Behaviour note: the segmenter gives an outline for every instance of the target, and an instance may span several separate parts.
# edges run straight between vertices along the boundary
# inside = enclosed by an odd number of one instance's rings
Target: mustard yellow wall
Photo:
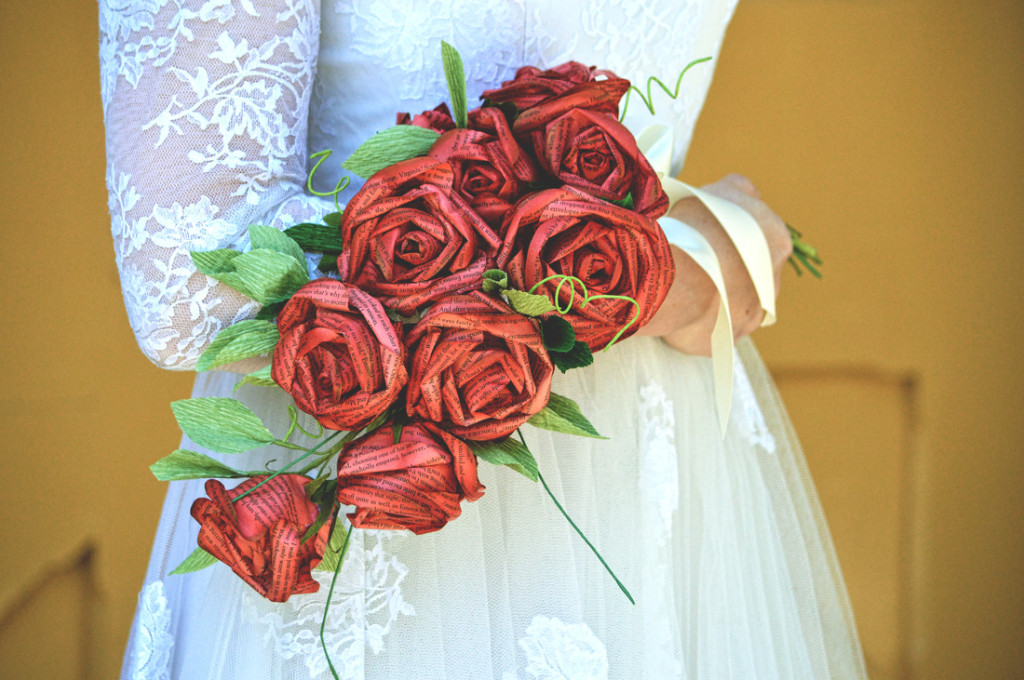
[[[925,680],[1024,677],[1024,503],[1021,496],[1024,462],[1024,367],[1021,338],[1024,177],[1024,4],[1014,0],[971,3],[917,0],[741,0],[685,175],[695,183],[738,169],[756,180],[770,203],[823,249],[828,261],[825,282],[786,279],[779,326],[759,334],[758,343],[779,377],[805,441],[851,586],[875,675]],[[145,466],[176,446],[177,433],[166,403],[189,392],[191,377],[158,371],[135,348],[121,303],[106,212],[95,5],[84,0],[0,4],[0,264],[4,308],[0,317],[0,393],[4,471],[0,483],[0,665],[6,678],[114,678],[163,496]],[[872,568],[892,579],[871,583]],[[891,517],[895,528],[869,518]]]

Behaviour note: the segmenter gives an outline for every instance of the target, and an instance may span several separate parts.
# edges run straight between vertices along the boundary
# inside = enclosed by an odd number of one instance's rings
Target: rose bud
[[[411,371],[407,394],[407,411],[410,416],[438,423],[454,435],[472,440],[487,440],[505,438],[545,406],[549,398],[553,368],[534,320],[516,313],[505,304],[478,291],[444,298],[432,306],[409,333],[406,340],[411,356]]]
[[[461,514],[461,500],[475,501],[483,495],[484,489],[477,478],[477,459],[465,443],[431,423],[410,423],[403,426],[399,441],[395,443],[392,427],[385,425],[347,445],[339,456],[337,496],[339,503],[356,506],[356,511],[348,515],[353,526],[370,529],[407,529],[417,534],[436,531]]]
[[[570,61],[547,70],[543,70],[530,66],[525,66],[518,69],[514,79],[502,83],[502,87],[486,91],[481,95],[481,99],[494,103],[512,102],[520,112],[563,93],[579,84],[588,82],[601,75],[615,78],[613,73],[606,71],[599,71],[575,61]]]
[[[527,192],[531,183],[539,181],[541,174],[534,161],[515,139],[503,114],[496,108],[485,108],[469,113],[469,129],[455,129],[441,135],[428,152],[428,156],[450,164],[454,173],[454,188],[490,226],[500,226],[505,214],[519,198]]]
[[[208,498],[199,498],[192,503],[191,514],[201,525],[198,541],[199,546],[226,564],[240,577],[261,595],[274,602],[286,602],[291,594],[317,592],[320,586],[310,575],[310,570],[321,561],[330,531],[330,523],[326,523],[315,535],[302,543],[302,537],[317,519],[318,507],[306,497],[305,487],[311,480],[305,476],[294,474],[283,474],[269,480],[264,485],[237,501],[232,501],[262,482],[267,476],[252,477],[228,492],[218,480],[207,480],[205,487]]]
[[[634,210],[654,220],[664,215],[668,207],[668,199],[655,172],[627,128],[614,119],[584,110],[573,110],[561,116],[533,135],[536,154],[544,169],[563,183],[596,197],[610,201],[621,201],[631,196]]]
[[[379,301],[358,288],[332,279],[318,279],[300,288],[276,317],[280,338],[273,354],[272,379],[293,396],[299,409],[311,415],[326,428],[337,430],[358,430],[370,422],[395,401],[406,382],[405,349],[399,335],[401,329],[390,321]]]
[[[446,103],[443,103],[431,110],[412,116],[408,113],[398,113],[396,116],[396,125],[412,125],[434,130],[441,133],[454,129],[456,126],[449,109]]]
[[[341,224],[342,238],[347,247],[338,260],[340,278],[375,295],[389,307],[407,315],[446,294],[470,290],[480,286],[483,272],[490,268],[501,240],[454,187],[455,173],[450,164],[426,156],[397,163],[371,176],[345,209]]]
[[[591,197],[575,189],[565,188],[547,190],[529,195],[517,204],[504,223],[505,240],[496,265],[508,273],[511,287],[529,291],[538,283],[551,276],[571,276],[583,281],[588,296],[613,295],[630,297],[639,304],[639,316],[621,337],[628,337],[651,319],[665,298],[674,278],[674,264],[667,240],[656,222],[636,212]],[[570,297],[572,285],[561,285],[558,307],[571,307],[565,317],[573,326],[578,340],[584,341],[595,351],[604,347],[637,316],[637,306],[627,300],[605,298],[586,301],[577,285],[575,298]],[[559,279],[543,283],[534,293],[547,295],[554,302]]]

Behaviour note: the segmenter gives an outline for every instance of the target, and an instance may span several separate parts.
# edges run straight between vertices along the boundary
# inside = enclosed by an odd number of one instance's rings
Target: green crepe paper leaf
[[[337,253],[325,253],[321,258],[317,266],[319,270],[325,273],[333,272],[337,272]]]
[[[324,524],[331,520],[337,505],[335,496],[335,492],[337,484],[336,480],[330,480],[324,484],[321,489],[326,491],[322,500],[315,501],[319,503],[319,509],[317,517],[313,524],[307,530],[301,538],[301,542],[305,542],[314,536],[322,528]]]
[[[284,230],[285,234],[296,242],[304,251],[339,254],[343,249],[343,243],[338,229],[340,225],[331,226],[322,224],[308,223],[302,223]]]
[[[203,353],[197,363],[196,372],[202,372],[236,361],[268,354],[273,351],[280,337],[276,325],[270,321],[252,319],[239,322],[221,331]]]
[[[508,276],[504,271],[497,269],[484,271],[483,278],[482,289],[485,293],[502,292],[508,288]]]
[[[274,228],[261,225],[252,225],[249,229],[250,239],[253,249],[267,249],[293,257],[302,268],[306,269],[306,261],[303,249],[294,239]]]
[[[244,376],[236,385],[234,391],[245,385],[270,386],[276,386],[275,381],[271,378],[272,365],[268,365]]]
[[[538,480],[539,471],[537,462],[528,448],[519,442],[510,438],[503,441],[469,441],[465,442],[479,458],[489,463],[506,466],[534,481]]]
[[[173,570],[169,574],[185,574],[195,572],[201,570],[218,562],[217,558],[212,555],[201,548],[197,548],[188,557]]]
[[[442,60],[448,88],[452,104],[453,118],[458,128],[466,128],[468,123],[466,84],[463,62],[457,48],[442,40]]]
[[[599,434],[591,423],[581,412],[576,402],[568,398],[551,392],[547,406],[527,421],[531,425],[540,428],[563,433],[600,439],[608,439]]]
[[[512,308],[521,314],[528,316],[534,317],[557,310],[552,303],[549,298],[543,295],[537,295],[514,289],[507,289],[505,293]]]
[[[563,373],[571,369],[585,367],[593,364],[593,355],[588,345],[582,341],[576,341],[571,350],[567,352],[549,352],[549,357],[557,368]]]
[[[634,201],[631,192],[626,195],[624,199],[613,201],[610,202],[614,204],[630,210],[634,210]]]
[[[200,397],[172,402],[171,407],[182,431],[198,445],[220,453],[240,453],[272,443],[277,440],[253,412],[235,399],[220,397]]]
[[[243,283],[251,292],[250,297],[265,305],[286,300],[309,280],[305,264],[300,265],[294,258],[268,249],[257,249],[240,255],[232,260],[237,272]]]
[[[325,571],[332,572],[336,571],[341,551],[344,545],[348,532],[343,525],[339,518],[335,523],[326,547],[322,561],[315,569]]]
[[[367,178],[379,171],[398,162],[425,155],[440,135],[436,131],[411,125],[398,125],[377,133],[361,145],[341,166],[360,177]]]
[[[191,479],[222,478],[233,478],[250,477],[248,473],[239,471],[216,460],[204,454],[184,449],[178,449],[151,465],[150,469],[158,481],[171,481]]]
[[[254,297],[251,291],[237,272],[233,261],[243,253],[230,249],[220,249],[211,251],[194,251],[189,254],[198,271],[225,284],[250,298]]]
[[[339,229],[342,216],[342,212],[334,212],[328,214],[324,216],[323,220],[326,225]]]
[[[544,345],[550,352],[564,353],[572,350],[575,344],[575,332],[571,324],[560,316],[553,316],[541,321],[541,333]]]
[[[262,307],[256,315],[254,319],[264,321],[270,321],[274,320],[284,306],[285,302],[283,300],[282,302],[274,303]]]

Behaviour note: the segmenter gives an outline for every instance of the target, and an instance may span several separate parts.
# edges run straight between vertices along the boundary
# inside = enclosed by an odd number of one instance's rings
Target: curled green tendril
[[[312,184],[314,175],[317,170],[332,154],[332,150],[324,150],[311,155],[310,160],[317,159],[307,178],[307,190],[313,195],[321,197],[333,197],[336,209],[339,213],[342,210],[338,198],[338,194],[346,188],[350,184],[350,179],[347,175],[341,178],[333,191],[327,192],[320,192],[314,189]]]
[[[549,281],[559,280],[554,292],[554,299],[553,303],[557,312],[564,315],[570,311],[575,300],[576,290],[577,285],[582,289],[580,306],[581,310],[591,301],[599,299],[616,299],[629,301],[635,306],[636,312],[633,318],[615,334],[610,342],[605,347],[603,352],[616,343],[627,330],[639,320],[641,308],[636,300],[627,296],[607,294],[602,294],[591,296],[582,280],[574,276],[563,274],[556,274],[543,278],[530,288],[529,293],[534,294],[538,288]],[[570,284],[568,303],[561,303],[561,296],[562,286]]]
[[[669,89],[659,78],[653,76],[648,78],[646,97],[640,89],[635,86],[631,86],[624,98],[622,112],[618,121],[624,120],[632,92],[636,91],[652,116],[656,113],[653,104],[652,87],[655,83],[659,85],[670,98],[674,100],[678,98],[682,79],[689,69],[698,64],[710,61],[712,57],[704,57],[693,61],[685,66],[678,76],[674,91]]]

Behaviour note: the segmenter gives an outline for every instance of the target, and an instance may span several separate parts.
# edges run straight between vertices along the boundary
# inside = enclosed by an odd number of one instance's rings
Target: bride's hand
[[[710,279],[698,265],[674,245],[672,249],[676,270],[673,285],[664,303],[650,323],[639,334],[659,336],[676,349],[692,354],[709,355],[711,334],[719,305],[718,292]],[[750,334],[760,325],[764,314],[749,275],[732,241],[712,214],[695,197],[678,201],[668,215],[693,227],[705,237],[717,255],[722,269],[732,320],[734,336],[738,338]],[[779,290],[782,270],[792,251],[792,241],[785,223],[761,200],[759,192],[750,180],[740,175],[732,174],[706,187],[702,190],[733,202],[751,214],[765,234],[772,260],[776,297]]]

